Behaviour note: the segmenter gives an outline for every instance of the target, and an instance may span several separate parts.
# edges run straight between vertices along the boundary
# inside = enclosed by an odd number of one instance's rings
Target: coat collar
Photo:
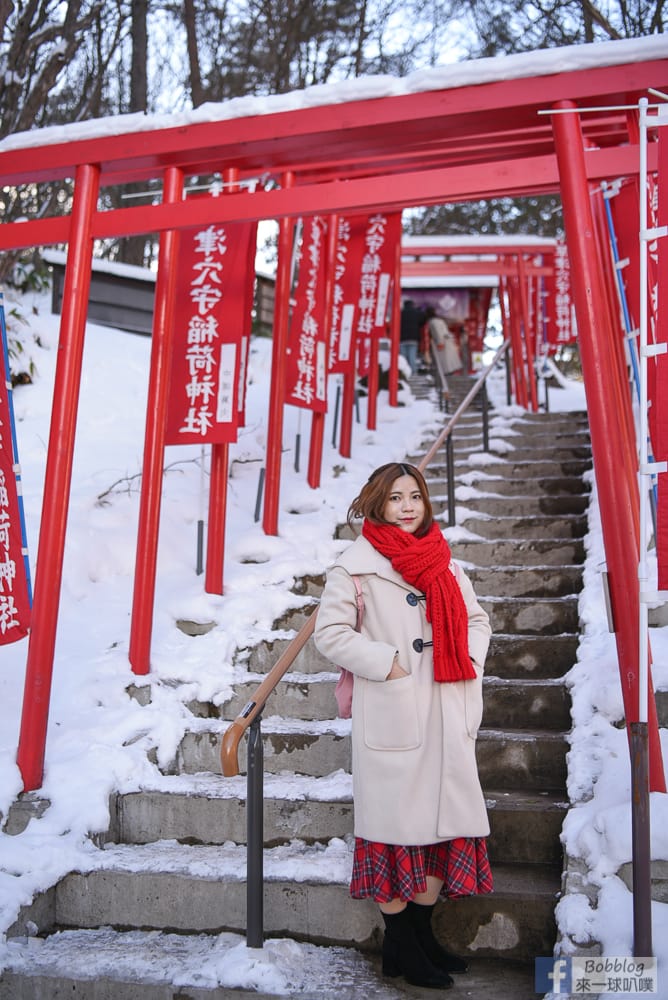
[[[388,580],[410,591],[416,591],[392,566],[391,562],[376,549],[364,536],[360,535],[349,548],[344,551],[337,561],[337,565],[339,565],[352,575],[366,575],[373,574]]]

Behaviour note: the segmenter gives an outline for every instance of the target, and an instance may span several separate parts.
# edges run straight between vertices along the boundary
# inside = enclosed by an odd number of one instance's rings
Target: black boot
[[[407,908],[396,914],[382,914],[386,929],[383,941],[382,960],[383,975],[393,978],[402,975],[412,985],[429,988],[446,989],[453,987],[454,981],[445,971],[436,967],[426,956],[419,943],[415,926]]]
[[[406,907],[415,928],[418,940],[423,950],[433,965],[447,973],[463,973],[468,971],[468,963],[462,958],[449,952],[443,948],[434,936],[431,924],[432,916],[435,904],[429,905],[417,904],[411,900]]]

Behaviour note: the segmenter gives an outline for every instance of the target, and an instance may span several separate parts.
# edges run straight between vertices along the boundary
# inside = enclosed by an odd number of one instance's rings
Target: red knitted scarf
[[[362,530],[363,536],[390,561],[394,569],[412,586],[426,594],[426,618],[432,624],[434,677],[437,682],[452,682],[476,678],[468,649],[468,612],[459,586],[449,567],[451,559],[450,549],[441,531],[435,522],[425,535],[419,538],[392,525],[376,524],[364,519]]]

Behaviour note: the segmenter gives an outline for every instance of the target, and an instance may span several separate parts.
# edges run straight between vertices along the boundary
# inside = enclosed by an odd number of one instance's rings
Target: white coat
[[[314,631],[314,643],[325,656],[354,674],[352,721],[352,753],[355,835],[364,839],[398,845],[424,845],[459,837],[487,837],[489,825],[475,757],[475,742],[482,715],[482,673],[491,633],[489,618],[476,599],[471,582],[458,567],[456,572],[467,609],[469,622],[469,651],[478,677],[473,680],[442,683],[434,682],[432,648],[429,644],[419,653],[413,646],[415,639],[432,640],[431,624],[426,621],[425,600],[363,536],[358,537],[328,572]],[[355,629],[357,615],[353,575],[359,576],[365,605],[360,634]],[[399,663],[410,675],[386,681],[396,652]]]
[[[462,361],[460,349],[456,337],[450,330],[445,320],[438,316],[434,316],[428,322],[429,330],[432,342],[434,346],[432,353],[439,368],[445,376],[462,368]]]

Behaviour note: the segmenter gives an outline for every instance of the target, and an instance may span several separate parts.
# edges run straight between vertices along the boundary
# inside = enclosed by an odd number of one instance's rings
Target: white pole
[[[648,195],[647,172],[647,98],[642,98],[639,103],[640,134],[639,147],[639,270],[640,303],[639,308],[639,362],[640,366],[639,409],[639,498],[640,502],[639,517],[639,690],[638,722],[648,722],[648,610],[645,596],[648,589],[647,548],[647,504],[648,484],[647,473],[648,451],[647,446],[648,426],[647,371],[647,308],[648,294],[647,281],[647,199]]]

